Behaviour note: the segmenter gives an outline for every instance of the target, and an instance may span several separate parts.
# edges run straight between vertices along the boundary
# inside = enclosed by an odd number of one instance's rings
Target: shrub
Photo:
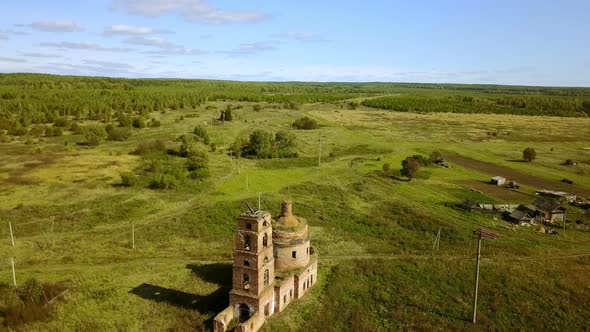
[[[105,128],[106,132],[109,134],[111,133],[114,128],[113,124],[110,123],[106,125]]]
[[[232,121],[233,119],[232,111],[230,107],[230,105],[228,105],[228,107],[225,111],[225,121]]]
[[[408,157],[402,161],[402,168],[400,172],[403,176],[405,176],[409,178],[414,178],[417,174],[421,166],[420,162],[412,157]]]
[[[430,156],[430,161],[436,163],[436,162],[440,162],[444,159],[442,153],[438,151],[433,151]]]
[[[136,185],[137,181],[137,179],[133,173],[127,172],[122,172],[121,174],[120,172],[121,181],[121,185],[126,186],[132,186]]]
[[[523,150],[523,159],[527,161],[528,162],[530,162],[536,158],[536,152],[534,148],[527,147],[527,148]]]
[[[150,127],[159,127],[161,126],[161,122],[159,120],[153,119],[152,120],[150,124]]]
[[[87,141],[88,145],[95,146],[99,145],[103,139],[104,141],[104,139],[108,136],[104,127],[99,125],[91,125],[93,126],[88,126],[85,131],[85,137]]]
[[[154,189],[170,189],[174,188],[178,186],[178,182],[177,178],[170,174],[161,174],[154,176],[150,182],[149,187],[149,188]]]
[[[63,132],[61,128],[59,127],[46,127],[45,130],[45,136],[49,137],[54,136],[62,136]]]
[[[132,125],[132,121],[131,116],[122,112],[119,112],[117,116],[117,118],[119,122],[119,126],[124,127],[129,127]]]
[[[139,117],[135,117],[132,122],[132,126],[135,128],[145,128],[146,126],[146,124],[143,118]]]
[[[28,134],[28,132],[27,128],[23,127],[22,127],[14,129],[10,130],[9,129],[9,134],[16,136],[23,136]]]
[[[391,165],[389,163],[385,163],[384,165],[383,163],[382,169],[385,175],[389,175],[391,171]]]
[[[187,157],[187,161],[186,166],[189,171],[199,170],[200,169],[207,168],[208,164],[208,157],[206,152],[200,149],[192,148]]]
[[[64,118],[57,118],[54,122],[54,126],[59,127],[69,127],[70,125],[70,121],[68,119]]]
[[[253,111],[258,112],[262,111],[261,110],[261,106],[259,104],[255,104],[254,106],[253,104]]]
[[[308,130],[313,129],[317,129],[319,126],[316,120],[310,118],[306,116],[296,120],[293,124],[293,128]]]
[[[411,157],[412,158],[419,162],[421,166],[428,166],[432,164],[432,163],[431,159],[425,156],[418,154]]]
[[[135,150],[132,151],[131,154],[142,155],[149,154],[149,153],[165,151],[166,149],[166,144],[164,141],[160,140],[150,140],[152,141],[148,141],[139,143]]]
[[[131,129],[127,127],[115,127],[117,128],[112,128],[108,135],[108,139],[114,141],[124,141],[130,138],[130,137],[132,133]]]
[[[83,134],[84,130],[84,128],[77,123],[75,122],[70,126],[69,130],[76,134]]]

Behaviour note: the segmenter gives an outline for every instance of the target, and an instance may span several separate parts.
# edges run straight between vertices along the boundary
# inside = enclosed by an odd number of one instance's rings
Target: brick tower
[[[265,318],[274,313],[274,265],[271,218],[270,213],[263,211],[243,213],[238,219],[238,227],[234,252],[232,287],[230,294],[230,307],[233,307],[234,315],[241,324],[248,325],[247,329],[254,330],[264,323]]]

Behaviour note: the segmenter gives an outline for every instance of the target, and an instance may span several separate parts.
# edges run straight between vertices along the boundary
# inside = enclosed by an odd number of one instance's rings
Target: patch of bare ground
[[[588,197],[590,196],[590,189],[576,185],[568,184],[557,181],[539,177],[521,172],[507,167],[481,161],[458,155],[449,155],[445,157],[449,160],[466,168],[471,169],[494,176],[498,175],[517,182],[518,183],[532,187],[542,189],[559,190],[569,192]]]

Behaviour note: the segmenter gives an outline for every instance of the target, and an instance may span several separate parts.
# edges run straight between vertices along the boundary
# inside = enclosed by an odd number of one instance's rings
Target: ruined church
[[[294,300],[302,297],[317,281],[317,256],[310,244],[310,233],[306,220],[293,215],[291,202],[283,201],[281,208],[281,215],[273,221],[270,212],[250,210],[237,218],[238,226],[235,243],[233,267],[232,288],[229,297],[229,306],[215,317],[213,328],[214,332],[234,331],[239,332],[255,332],[262,326],[268,317],[281,311]]]

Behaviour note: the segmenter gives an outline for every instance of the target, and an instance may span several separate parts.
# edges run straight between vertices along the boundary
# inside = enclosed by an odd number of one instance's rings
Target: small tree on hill
[[[536,152],[534,148],[527,147],[524,151],[523,149],[523,159],[529,162],[533,161],[536,157]]]
[[[411,179],[415,177],[419,170],[421,166],[420,162],[412,157],[408,157],[402,161],[402,168],[400,172],[403,175]]]
[[[99,125],[95,125],[91,126],[88,126],[85,131],[85,137],[87,141],[88,145],[96,146],[100,144],[102,140],[103,140],[107,137],[107,133],[104,127]]]

